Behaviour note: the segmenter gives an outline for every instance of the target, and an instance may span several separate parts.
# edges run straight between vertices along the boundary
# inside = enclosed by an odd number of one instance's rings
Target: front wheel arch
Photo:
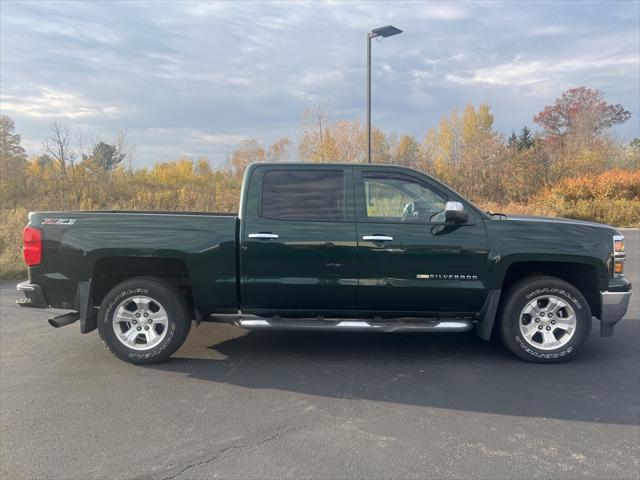
[[[566,360],[575,356],[584,343],[590,337],[592,324],[592,314],[589,304],[578,288],[571,284],[559,278],[545,275],[537,275],[524,278],[514,284],[505,294],[499,312],[498,325],[501,338],[504,344],[510,351],[524,360],[537,363],[554,363]],[[557,347],[546,348],[545,343],[524,338],[522,324],[527,320],[521,316],[527,305],[539,298],[556,298],[573,312],[575,317],[575,330],[565,343],[559,341]],[[547,323],[540,323],[537,327],[543,326],[544,331],[559,328]],[[554,320],[559,319],[557,315]]]

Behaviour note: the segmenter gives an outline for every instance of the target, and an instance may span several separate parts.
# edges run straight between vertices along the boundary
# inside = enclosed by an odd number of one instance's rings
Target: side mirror
[[[452,223],[467,223],[469,216],[467,212],[465,212],[462,203],[453,201],[447,201],[445,208],[445,221]]]

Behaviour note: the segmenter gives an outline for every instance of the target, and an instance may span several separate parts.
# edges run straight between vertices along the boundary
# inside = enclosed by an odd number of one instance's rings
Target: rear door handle
[[[393,241],[393,237],[384,235],[366,235],[361,238],[365,241]]]
[[[279,235],[278,234],[268,233],[252,233],[248,235],[249,238],[254,239],[278,239]]]

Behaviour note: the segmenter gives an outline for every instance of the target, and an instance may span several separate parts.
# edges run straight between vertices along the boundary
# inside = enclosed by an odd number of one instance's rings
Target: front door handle
[[[251,239],[270,239],[268,240],[274,239],[278,239],[279,235],[278,234],[268,233],[252,233],[247,236]]]
[[[384,235],[366,235],[361,238],[365,241],[393,241],[393,237]]]

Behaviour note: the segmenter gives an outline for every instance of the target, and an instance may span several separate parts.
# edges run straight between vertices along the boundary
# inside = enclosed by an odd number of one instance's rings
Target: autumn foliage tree
[[[562,145],[569,138],[580,142],[582,147],[591,148],[600,135],[614,125],[623,123],[629,119],[631,115],[621,104],[609,104],[604,99],[604,93],[599,90],[594,90],[584,87],[580,87],[565,91],[552,105],[547,106],[534,117],[534,121],[543,129],[544,136],[549,140]]]
[[[623,123],[630,118],[630,113],[621,104],[610,104],[606,102],[602,91],[579,87],[565,92],[551,105],[546,106],[540,113],[534,116],[534,120],[542,129],[542,136],[548,153],[552,159],[554,177],[558,178],[588,173],[596,174],[615,167],[620,148],[606,133],[612,126]]]

